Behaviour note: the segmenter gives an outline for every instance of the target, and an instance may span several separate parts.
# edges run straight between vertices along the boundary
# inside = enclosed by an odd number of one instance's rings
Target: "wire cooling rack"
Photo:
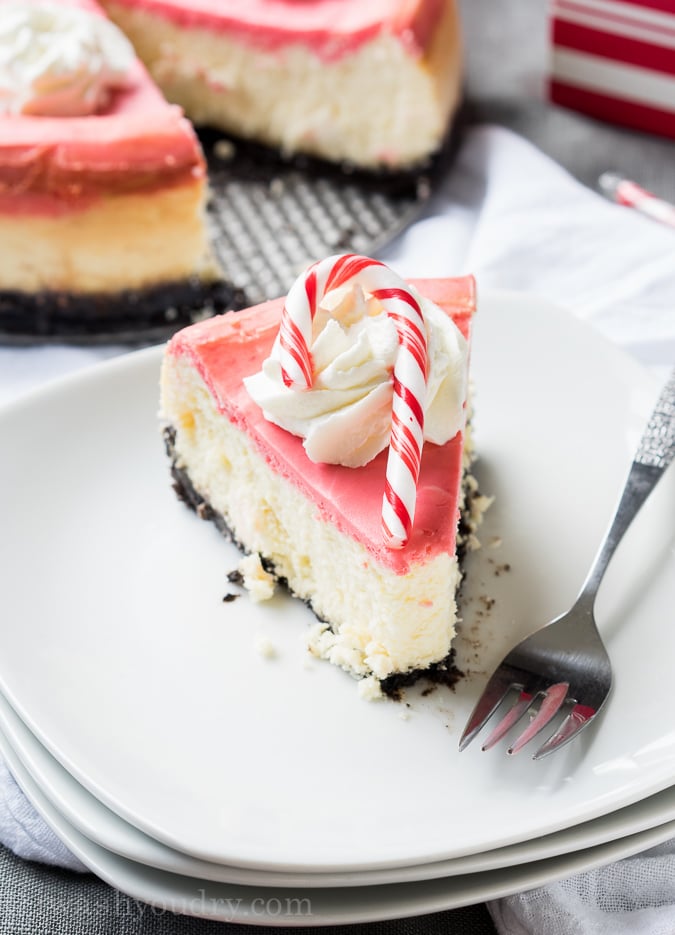
[[[436,171],[420,171],[403,176],[354,173],[309,160],[286,163],[271,160],[264,150],[212,137],[203,138],[214,196],[209,211],[214,230],[214,248],[228,281],[244,292],[252,303],[285,294],[298,274],[313,260],[338,251],[374,255],[415,218],[431,193]]]

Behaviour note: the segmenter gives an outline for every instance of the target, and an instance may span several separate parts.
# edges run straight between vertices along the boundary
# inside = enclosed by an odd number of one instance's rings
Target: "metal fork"
[[[517,753],[548,725],[559,712],[567,714],[559,727],[534,754],[533,759],[540,759],[566,744],[595,719],[608,698],[612,683],[612,666],[594,620],[595,598],[607,567],[624,534],[675,455],[675,370],[660,395],[645,430],[633,461],[613,519],[578,598],[571,609],[522,641],[506,655],[489,680],[467,723],[459,743],[460,752],[468,746],[510,693],[517,693],[514,703],[487,738],[481,749],[489,749],[507,734],[525,714],[531,714],[527,726],[507,750],[509,754]]]

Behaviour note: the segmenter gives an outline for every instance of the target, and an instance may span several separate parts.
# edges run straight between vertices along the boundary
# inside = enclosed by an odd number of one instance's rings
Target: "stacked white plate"
[[[541,762],[474,745],[459,755],[456,741],[489,673],[510,645],[572,603],[606,526],[658,388],[640,367],[570,316],[531,297],[486,292],[476,322],[473,362],[481,488],[496,497],[481,535],[485,547],[469,563],[457,649],[465,675],[455,690],[411,691],[402,702],[365,702],[347,674],[309,657],[303,644],[311,612],[284,594],[257,606],[245,595],[223,603],[238,554],[217,532],[175,501],[156,419],[161,347],[137,352],[55,384],[1,411],[0,516],[0,749],[30,799],[70,848],[93,871],[130,896],[182,913],[273,925],[319,925],[393,918],[470,904],[538,885],[639,851],[675,835],[675,683],[671,673],[675,636],[669,615],[675,605],[675,475],[671,469],[643,510],[614,560],[598,601],[598,620],[615,665],[615,688],[605,715],[575,743]]]

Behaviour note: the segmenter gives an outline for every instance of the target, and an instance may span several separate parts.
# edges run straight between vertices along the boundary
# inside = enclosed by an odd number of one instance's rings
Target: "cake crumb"
[[[256,641],[256,649],[263,658],[271,660],[278,658],[278,652],[274,644],[267,638],[261,637]]]
[[[502,544],[502,540],[501,536],[494,535],[490,538],[487,545],[491,548],[499,548]]]
[[[480,541],[477,536],[473,533],[469,533],[464,542],[465,546],[468,551],[476,551],[480,549],[481,545]]]
[[[200,519],[207,521],[211,520],[213,517],[213,513],[211,507],[207,503],[202,501],[198,505],[196,508],[196,512]]]
[[[487,511],[494,501],[495,497],[478,494],[472,498],[470,506],[472,519],[478,523],[479,523],[484,513]]]
[[[418,201],[425,201],[430,197],[431,191],[431,182],[429,178],[421,175],[417,181],[416,192],[416,197]]]
[[[278,177],[274,177],[269,184],[269,191],[270,195],[274,198],[278,198],[282,197],[285,191],[285,185],[283,179]]]
[[[334,635],[328,626],[324,623],[318,622],[310,627],[306,640],[306,645],[310,654],[316,658],[325,658],[335,641]]]
[[[369,676],[359,680],[358,685],[358,691],[361,698],[371,701],[382,698],[383,696],[379,680],[373,676]]]
[[[241,573],[243,586],[249,593],[252,601],[256,603],[271,599],[274,594],[276,582],[273,575],[267,572],[263,567],[259,554],[255,553],[243,558],[240,562],[237,570]]]
[[[220,139],[213,145],[213,154],[219,159],[225,161],[229,161],[233,159],[236,153],[236,147],[232,141],[225,139]]]

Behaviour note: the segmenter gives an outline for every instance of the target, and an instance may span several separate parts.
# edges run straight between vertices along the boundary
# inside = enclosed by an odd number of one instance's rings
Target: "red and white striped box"
[[[606,121],[669,137],[675,138],[675,0],[551,0],[551,38],[552,54],[549,88],[550,98],[554,102]]]

